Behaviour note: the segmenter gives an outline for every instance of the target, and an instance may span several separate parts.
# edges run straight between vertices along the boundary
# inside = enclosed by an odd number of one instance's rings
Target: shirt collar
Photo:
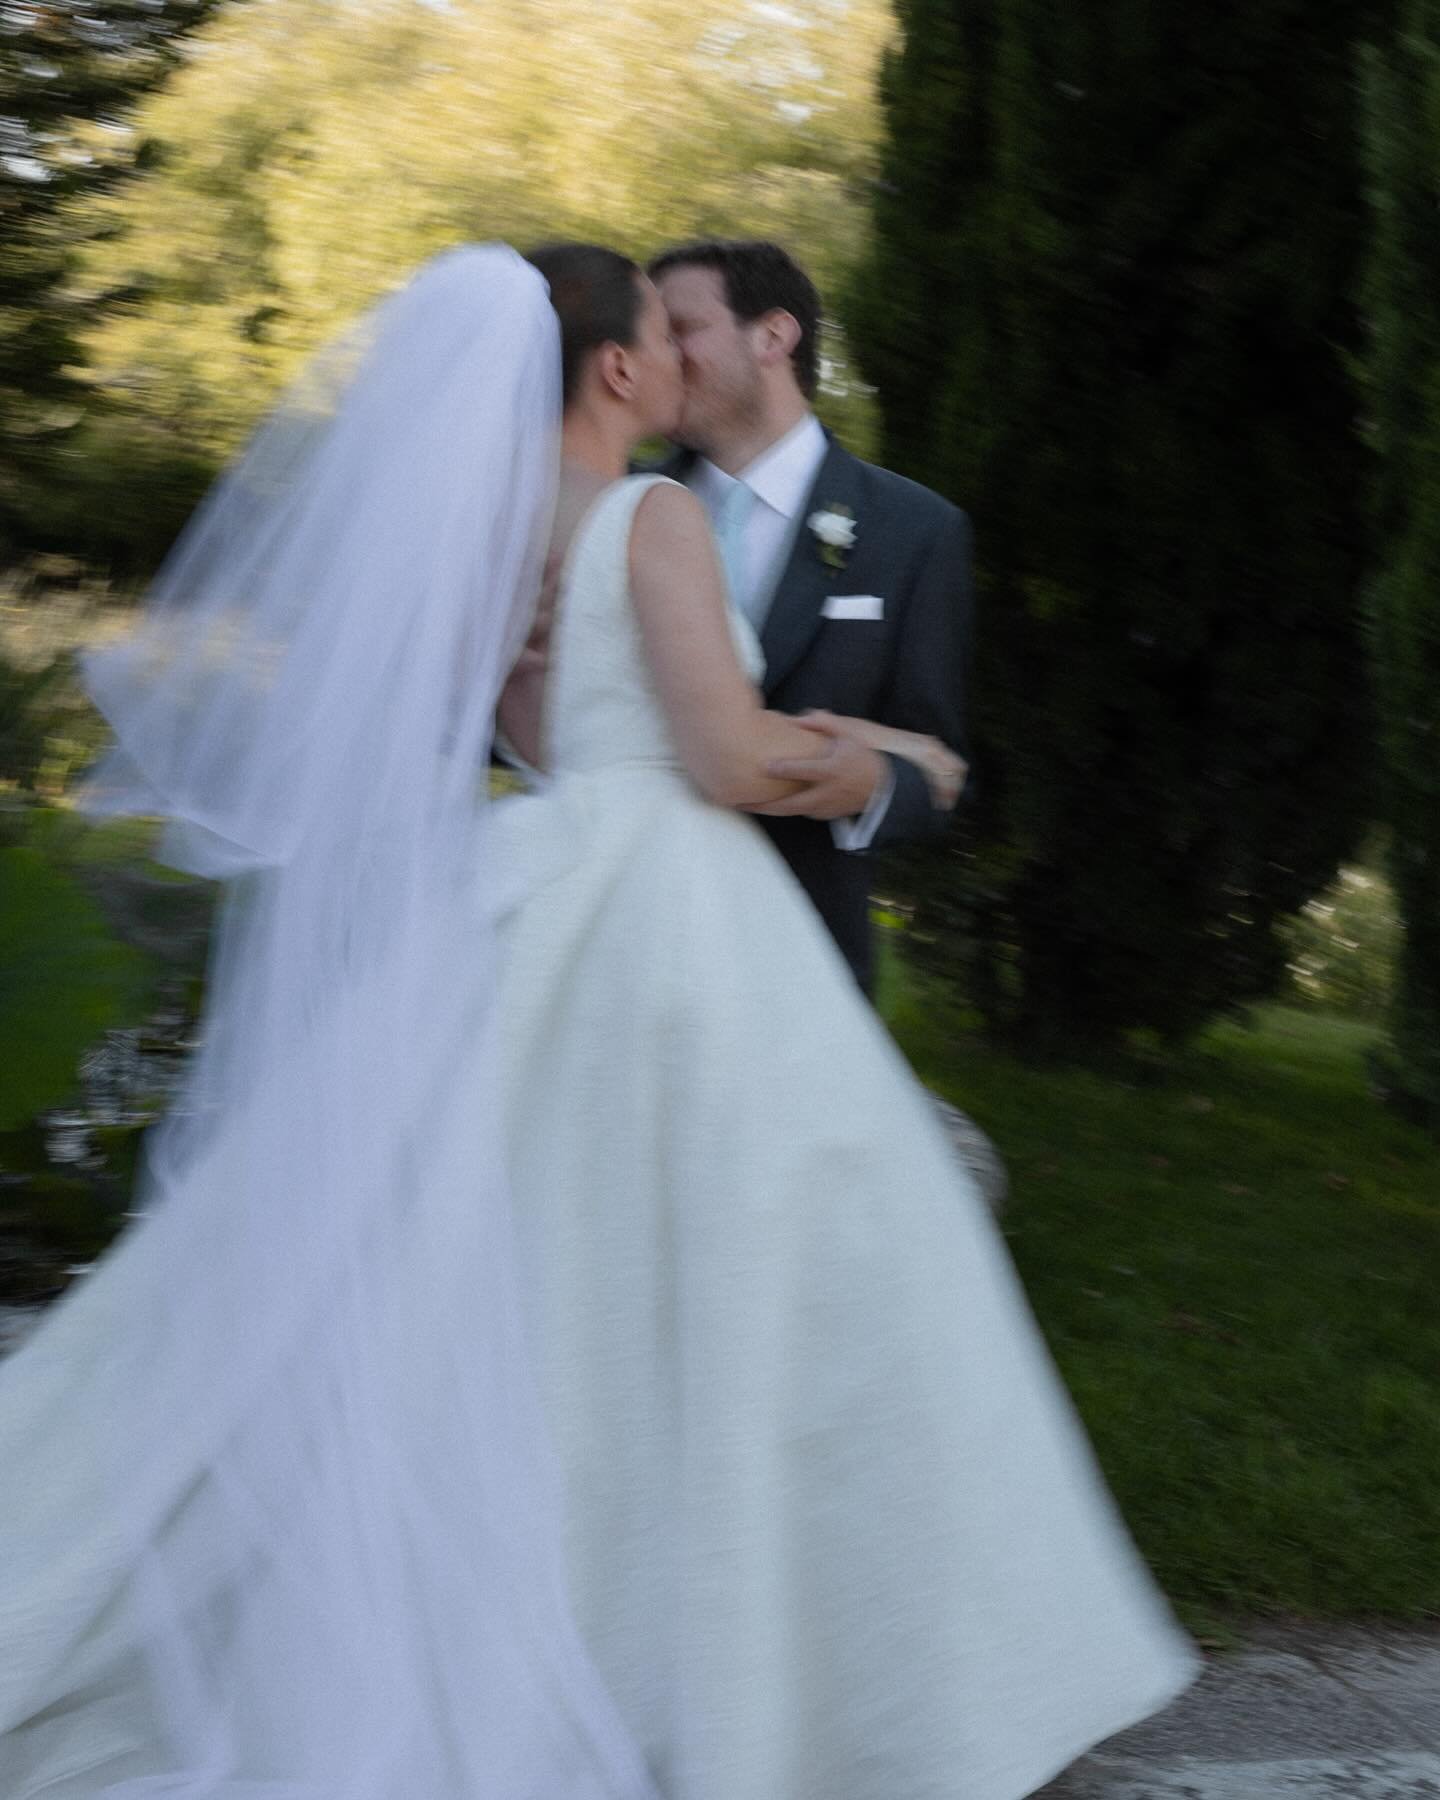
[[[805,503],[828,451],[828,440],[815,414],[807,413],[796,425],[767,448],[732,479],[702,456],[699,465],[699,477],[705,488],[717,500],[736,478],[743,481],[764,503],[787,520],[797,517]]]

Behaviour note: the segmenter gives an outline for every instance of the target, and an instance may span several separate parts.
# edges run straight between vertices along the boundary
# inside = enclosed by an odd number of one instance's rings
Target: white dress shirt
[[[807,413],[798,424],[755,458],[738,476],[731,476],[703,457],[696,460],[689,483],[718,527],[729,492],[742,482],[754,496],[744,528],[741,547],[741,581],[733,599],[758,632],[763,630],[773,593],[793,544],[803,508],[813,488],[829,446],[816,416]]]
[[[696,459],[687,481],[718,528],[727,495],[742,481],[753,493],[738,549],[738,590],[732,597],[759,635],[763,630],[774,594],[804,520],[803,512],[829,448],[825,433],[815,416],[810,413],[733,477],[702,456]],[[883,777],[860,817],[830,821],[836,847],[856,852],[868,849],[893,797],[894,776],[887,759]]]

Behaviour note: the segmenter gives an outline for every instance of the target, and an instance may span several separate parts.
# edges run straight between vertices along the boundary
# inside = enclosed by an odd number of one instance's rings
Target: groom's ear
[[[756,329],[756,355],[763,365],[769,366],[789,363],[802,335],[800,324],[793,314],[783,308],[773,308],[754,321]]]

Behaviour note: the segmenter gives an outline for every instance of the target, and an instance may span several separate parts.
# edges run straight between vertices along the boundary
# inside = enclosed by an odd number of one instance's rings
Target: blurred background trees
[[[990,1027],[1027,1051],[1113,1048],[1138,1031],[1178,1040],[1217,1012],[1274,991],[1285,960],[1279,924],[1328,881],[1371,810],[1370,717],[1360,632],[1367,464],[1350,364],[1361,343],[1356,277],[1365,239],[1354,78],[1356,7],[1267,2],[1241,12],[1047,4],[1041,0],[901,0],[904,43],[885,70],[886,143],[872,249],[855,283],[850,315],[862,367],[878,389],[885,459],[973,510],[982,543],[977,730],[979,801],[948,858],[920,867],[921,924],[941,964],[961,968]]]
[[[1385,808],[1392,825],[1391,872],[1403,922],[1386,1081],[1402,1105],[1435,1131],[1440,1131],[1440,6],[1433,0],[1407,0],[1396,35],[1372,48],[1365,63],[1366,141],[1374,234],[1363,293],[1370,330],[1365,367],[1369,408],[1380,461],[1375,516],[1377,570],[1370,596],[1373,658],[1380,713]]]
[[[1184,1040],[1213,1016],[1277,991],[1377,1014],[1398,957],[1391,1086],[1436,1098],[1440,1000],[1432,472],[1437,425],[1435,0],[1340,4],[1270,0],[1227,16],[1024,0],[810,0],[800,7],[579,0],[362,0],[69,0],[46,6],[0,9],[0,560],[0,654],[52,773],[85,741],[64,681],[27,688],[41,666],[15,643],[60,593],[79,633],[152,567],[204,485],[309,351],[434,249],[461,238],[595,237],[643,255],[668,240],[706,232],[765,233],[790,243],[834,302],[821,413],[849,444],[947,492],[976,517],[981,581],[975,801],[947,847],[892,875],[916,905],[909,943],[968,998],[993,1035],[1030,1055],[1093,1056]],[[1387,843],[1404,929],[1382,879],[1348,863],[1361,840]],[[1340,918],[1366,936],[1352,958]],[[0,769],[13,794],[33,776]]]
[[[174,69],[181,41],[213,11],[213,0],[63,0],[57,5],[10,0],[0,10],[0,561],[7,561],[51,519],[61,532],[72,522],[54,507],[53,485],[62,477],[64,446],[83,416],[89,396],[76,371],[85,312],[73,282],[79,251],[97,228],[86,204],[109,194],[144,162],[127,123],[128,111]]]
[[[462,239],[594,238],[642,254],[681,235],[745,230],[784,237],[832,289],[852,262],[862,233],[878,130],[872,71],[893,23],[885,0],[823,0],[795,15],[764,8],[633,0],[597,8],[587,0],[465,0],[447,7],[378,0],[339,12],[326,0],[275,0],[227,8],[165,91],[138,112],[131,128],[152,169],[143,184],[99,198],[85,213],[94,242],[75,279],[81,297],[120,296],[83,339],[94,405],[69,463],[84,503],[68,506],[67,548],[126,567],[144,565],[181,520],[203,483],[310,350],[438,247]],[[826,409],[850,437],[867,438],[866,397],[847,376],[843,338],[831,334]]]

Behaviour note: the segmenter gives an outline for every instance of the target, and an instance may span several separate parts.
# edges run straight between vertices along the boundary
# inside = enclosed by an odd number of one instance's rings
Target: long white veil
[[[540,275],[508,248],[449,251],[318,360],[205,502],[159,577],[134,636],[88,661],[87,677],[117,742],[92,784],[96,806],[165,815],[169,859],[228,880],[201,1051],[182,1099],[150,1147],[141,1218],[0,1372],[0,1790],[7,1798],[159,1800],[654,1800],[649,1778],[578,1638],[567,1604],[560,1495],[533,1385],[505,1181],[483,799],[494,704],[538,590],[558,458],[559,330]]]

